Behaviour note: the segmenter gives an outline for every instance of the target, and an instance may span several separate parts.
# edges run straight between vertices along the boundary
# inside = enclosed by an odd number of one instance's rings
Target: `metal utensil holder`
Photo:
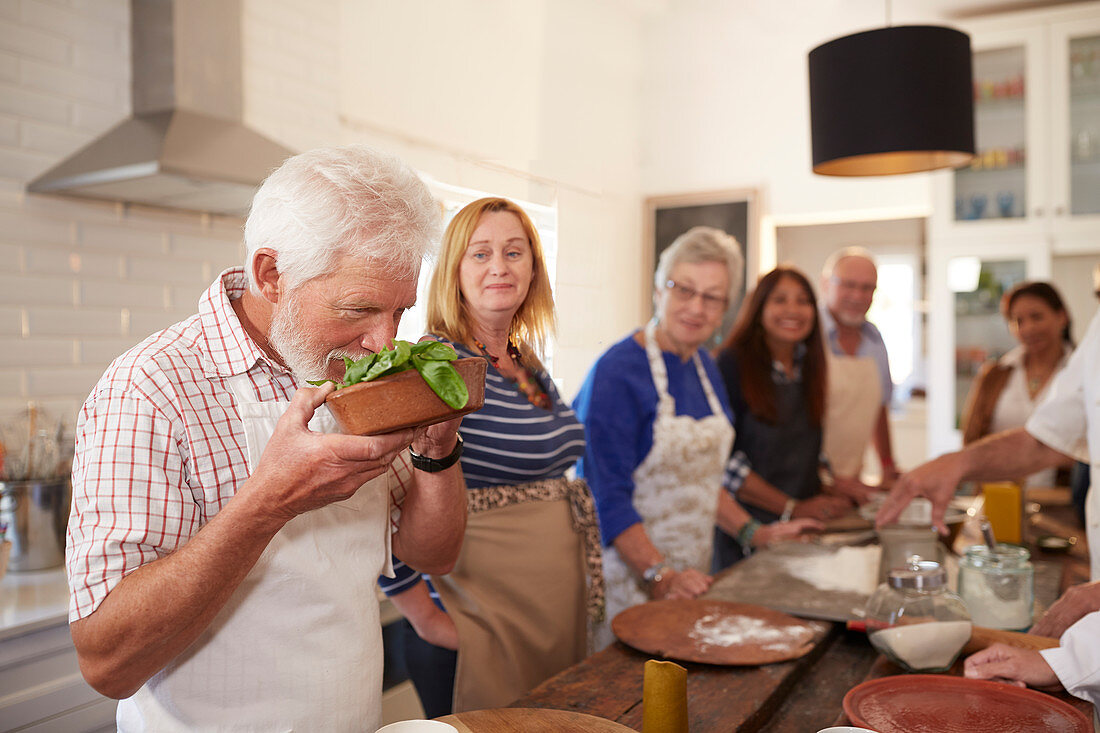
[[[65,536],[71,498],[71,488],[68,477],[44,480],[0,481],[0,522],[7,524],[7,537],[12,543],[8,569],[14,572],[32,571],[56,567],[64,564]]]

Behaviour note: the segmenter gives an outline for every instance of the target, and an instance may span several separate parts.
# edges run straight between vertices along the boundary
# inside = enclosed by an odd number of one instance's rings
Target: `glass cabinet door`
[[[1070,137],[1069,210],[1070,216],[1076,216],[1100,213],[1100,35],[1070,39],[1067,50],[1069,55],[1069,131]]]
[[[1028,166],[1026,140],[1027,124],[1026,54],[1023,45],[975,52],[973,59],[973,77],[976,157],[969,167],[957,170],[954,175],[954,221],[1002,219],[1021,219],[1027,216],[1027,194]]]

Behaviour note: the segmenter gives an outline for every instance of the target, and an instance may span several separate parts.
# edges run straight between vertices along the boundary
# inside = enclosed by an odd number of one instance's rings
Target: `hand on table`
[[[1067,590],[1030,629],[1029,633],[1058,639],[1072,625],[1089,613],[1100,610],[1100,581],[1095,581],[1074,586]]]
[[[1052,669],[1038,651],[1014,647],[1001,643],[997,643],[968,657],[964,663],[964,675],[968,678],[1004,681],[1020,687],[1028,686],[1043,689],[1060,689],[1061,684]]]
[[[712,582],[712,578],[691,568],[685,570],[672,572],[653,587],[652,594],[654,600],[667,599],[689,599],[697,597],[708,590]]]
[[[819,494],[811,498],[799,501],[796,505],[791,516],[795,518],[808,518],[822,521],[842,516],[851,508],[851,504],[846,498],[825,494]]]
[[[753,547],[765,547],[770,544],[777,541],[792,539],[804,534],[824,531],[824,524],[814,519],[796,519],[786,522],[777,522],[760,526],[753,535],[751,543]]]

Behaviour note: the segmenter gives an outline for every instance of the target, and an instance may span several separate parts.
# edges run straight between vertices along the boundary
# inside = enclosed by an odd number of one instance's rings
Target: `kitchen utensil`
[[[460,733],[513,733],[518,730],[527,733],[637,733],[632,729],[610,720],[591,715],[568,711],[538,708],[503,708],[462,712],[440,717],[438,721],[450,724]]]
[[[823,625],[800,620],[786,614],[759,606],[702,599],[656,600],[632,607],[620,613],[612,620],[612,630],[620,641],[640,651],[682,661],[732,665],[758,665],[798,658],[809,651],[816,636],[826,630]]]
[[[20,481],[33,479],[42,480],[53,479],[65,471],[60,454],[60,441],[63,425],[38,408],[37,403],[29,402],[26,410],[0,424],[0,450],[3,454],[3,460],[0,464],[0,480]]]
[[[943,675],[898,675],[870,680],[854,687],[844,697],[842,709],[853,724],[870,728],[880,733],[908,733],[912,731],[935,731],[939,733],[1022,733],[1030,731],[1049,733],[1089,733],[1092,729],[1092,721],[1071,706],[1047,694],[1002,683]]]
[[[326,398],[326,404],[344,433],[359,435],[375,435],[413,427],[433,424],[458,417],[480,409],[484,403],[484,389],[487,361],[477,356],[452,361],[453,365],[467,385],[469,400],[464,408],[456,410],[447,405],[432,390],[416,370],[409,370],[368,382],[363,382],[337,390]]]
[[[384,726],[376,731],[376,733],[457,733],[457,729],[453,726],[447,723],[431,720],[407,720],[393,723]]]
[[[70,506],[71,491],[68,477],[48,480],[0,481],[0,522],[7,525],[7,538],[12,544],[9,566],[13,572],[40,570],[58,566],[64,563],[65,532]]]

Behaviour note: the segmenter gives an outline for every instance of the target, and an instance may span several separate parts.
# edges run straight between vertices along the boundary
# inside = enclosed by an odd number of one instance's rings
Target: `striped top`
[[[563,477],[584,454],[585,442],[584,429],[571,408],[563,402],[549,374],[544,370],[534,375],[550,399],[553,409],[547,410],[534,406],[515,383],[502,375],[490,362],[487,369],[484,407],[463,417],[459,430],[465,445],[460,463],[468,489],[474,489],[500,485],[512,485]],[[400,593],[415,583],[417,572],[394,559],[395,578],[379,577],[379,584],[387,595]],[[453,346],[460,357],[485,357],[481,352],[436,336],[440,340]]]

